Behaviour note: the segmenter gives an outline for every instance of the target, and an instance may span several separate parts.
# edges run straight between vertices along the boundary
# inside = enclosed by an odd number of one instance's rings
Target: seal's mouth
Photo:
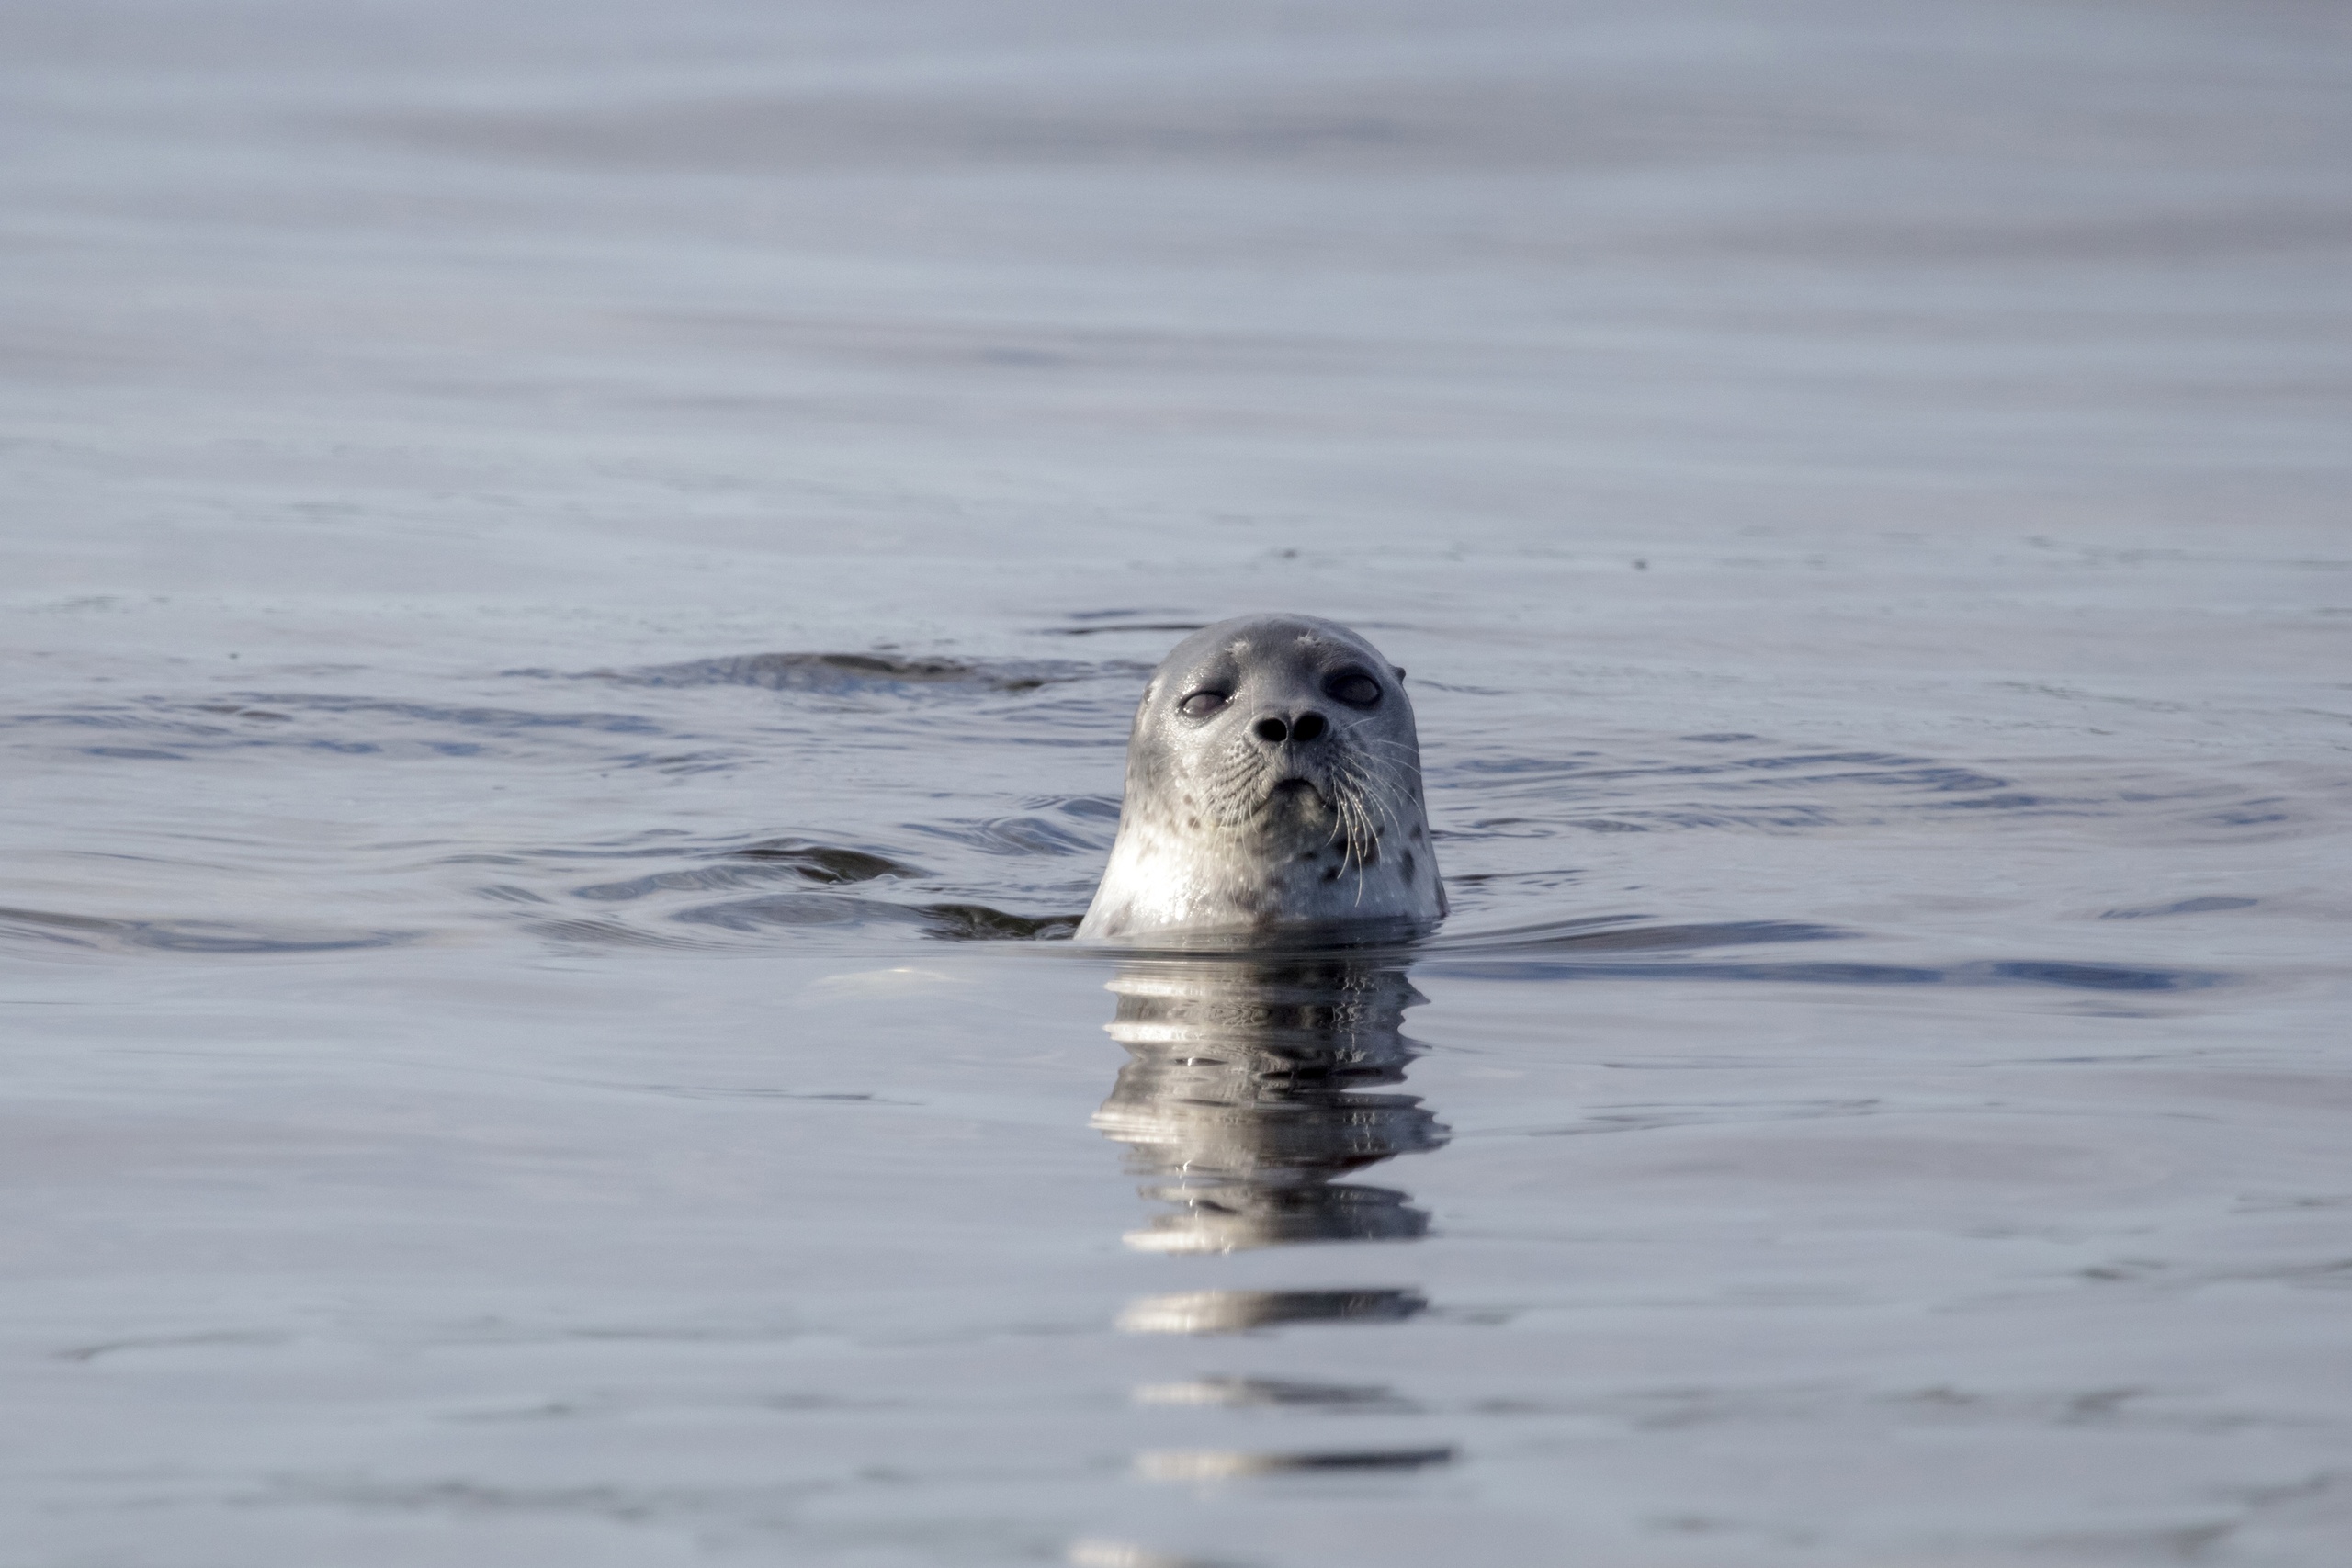
[[[1272,784],[1268,793],[1266,809],[1273,816],[1304,815],[1311,818],[1324,815],[1331,808],[1329,798],[1316,783],[1306,778],[1295,776],[1279,780]]]

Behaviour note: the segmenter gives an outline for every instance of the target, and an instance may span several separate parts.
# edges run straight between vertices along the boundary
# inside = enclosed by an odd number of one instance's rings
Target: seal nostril
[[[1253,727],[1254,734],[1271,743],[1281,743],[1289,732],[1282,718],[1269,716],[1259,721]]]
[[[1297,716],[1290,725],[1290,734],[1293,739],[1299,741],[1310,741],[1324,734],[1329,726],[1327,720],[1319,713],[1309,712]]]

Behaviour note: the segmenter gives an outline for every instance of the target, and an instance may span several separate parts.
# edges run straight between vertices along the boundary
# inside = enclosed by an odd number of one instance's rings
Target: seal
[[[1267,615],[1229,619],[1194,633],[1172,649],[1148,682],[1130,732],[1121,822],[1102,881],[1076,934],[1080,941],[1133,942],[1198,937],[1247,940],[1319,928],[1423,928],[1443,918],[1447,906],[1426,821],[1417,731],[1400,670],[1349,627],[1312,617]]]

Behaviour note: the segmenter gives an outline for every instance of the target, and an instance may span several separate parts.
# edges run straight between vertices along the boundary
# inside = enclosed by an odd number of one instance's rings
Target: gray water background
[[[2342,6],[2298,3],[860,5],[17,1],[0,12],[0,1010],[7,1286],[0,1299],[0,1561],[12,1565],[507,1564],[2335,1563],[2352,1542],[2352,1079],[2343,1054],[2352,728],[2352,36]],[[1113,828],[1126,710],[1174,628],[1258,607],[1351,620],[1411,670],[1454,919],[1374,1031],[1392,1049],[1363,1171],[1395,1238],[1170,1252],[1152,1235],[1191,1224],[1104,1108],[1138,1084],[1108,1026],[1138,972],[1046,939],[1083,908]],[[1202,1114],[1255,1136],[1275,1112],[1209,1098]]]

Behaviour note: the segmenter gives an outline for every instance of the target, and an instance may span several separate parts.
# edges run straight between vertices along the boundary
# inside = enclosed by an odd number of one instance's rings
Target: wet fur
[[[1160,934],[1268,932],[1296,926],[1434,923],[1446,908],[1423,808],[1418,740],[1401,674],[1362,637],[1334,623],[1291,616],[1253,616],[1219,624],[1180,643],[1148,684],[1131,732],[1121,827],[1102,884],[1078,933],[1081,940],[1138,941]],[[1313,710],[1330,727],[1317,740],[1272,749],[1252,739],[1250,728],[1261,714],[1293,715]],[[1317,683],[1332,671],[1352,666],[1374,672],[1384,689],[1378,705],[1363,712],[1324,695]],[[1206,724],[1185,719],[1177,705],[1203,682],[1236,685],[1231,711]]]

